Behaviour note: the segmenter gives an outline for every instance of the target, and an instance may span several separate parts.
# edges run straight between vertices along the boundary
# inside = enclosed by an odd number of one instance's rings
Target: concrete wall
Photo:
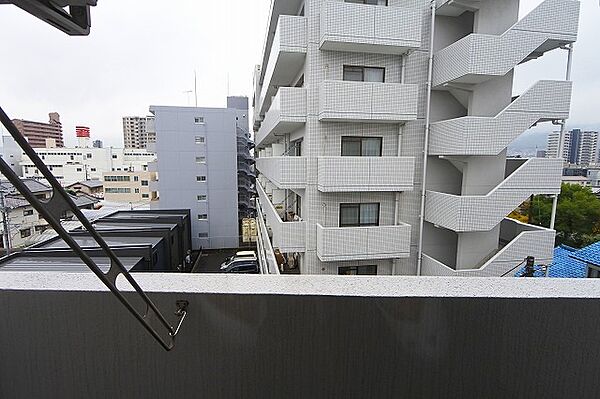
[[[363,278],[328,276],[255,276],[165,275],[137,274],[137,279],[173,323],[176,299],[189,300],[189,311],[172,352],[166,353],[109,292],[103,290],[93,274],[21,273],[0,272],[0,306],[3,310],[3,321],[0,325],[0,397],[7,398],[343,398],[597,398],[595,378],[600,346],[596,344],[600,326],[599,283],[596,279],[569,281],[557,279]]]

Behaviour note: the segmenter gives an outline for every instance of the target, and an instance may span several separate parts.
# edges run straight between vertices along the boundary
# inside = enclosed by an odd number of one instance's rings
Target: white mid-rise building
[[[156,159],[155,154],[142,149],[104,148],[35,148],[36,152],[64,187],[77,182],[88,180],[101,180],[104,173],[127,171],[140,172],[148,170],[148,163]],[[20,164],[24,178],[42,178],[41,174],[28,156],[22,154]]]
[[[571,162],[571,132],[566,132],[561,136],[561,131],[556,131],[548,134],[546,156],[548,158],[559,158],[559,152],[562,147],[562,157],[566,162],[573,163],[575,162]]]
[[[272,5],[262,63],[255,69],[254,120],[260,212],[265,219],[272,245],[307,274],[339,274],[503,276],[529,256],[544,264],[552,259],[555,231],[520,223],[505,217],[533,194],[559,194],[562,163],[557,159],[507,159],[507,146],[536,123],[568,119],[572,84],[561,80],[536,80],[522,93],[513,93],[514,68],[576,41],[580,3],[572,0],[546,0],[519,20],[519,0],[409,1],[275,0]]]

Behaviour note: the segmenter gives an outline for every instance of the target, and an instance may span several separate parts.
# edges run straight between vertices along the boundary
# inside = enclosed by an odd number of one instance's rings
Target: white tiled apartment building
[[[503,276],[529,255],[546,264],[552,257],[555,231],[507,220],[506,216],[533,194],[555,195],[560,191],[561,161],[554,159],[506,159],[507,145],[536,123],[568,119],[572,82],[544,80],[533,82],[528,90],[513,98],[513,68],[577,40],[579,2],[570,0],[546,0],[519,20],[519,0],[450,1],[446,0],[273,0],[262,61],[255,71],[254,120],[260,212],[265,217],[273,248],[297,260],[302,274],[339,274]]]

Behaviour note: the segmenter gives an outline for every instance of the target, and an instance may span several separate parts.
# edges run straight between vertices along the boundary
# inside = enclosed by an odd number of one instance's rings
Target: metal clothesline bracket
[[[47,201],[40,200],[33,194],[21,179],[0,156],[0,172],[12,183],[15,188],[49,224],[58,235],[103,283],[119,301],[165,350],[169,351],[174,348],[175,338],[187,314],[188,301],[177,301],[175,315],[179,318],[176,328],[169,322],[135,280],[116,255],[77,206],[71,197],[64,189],[56,178],[12,122],[0,106],[0,121],[23,151],[31,160],[35,166],[53,189],[52,198]],[[60,222],[60,216],[66,211],[71,211],[96,242],[110,260],[110,268],[108,272],[103,272],[91,257],[80,246]],[[136,308],[117,286],[117,279],[121,274],[132,287],[137,295],[144,305],[143,311]],[[159,332],[149,321],[155,317],[164,332]]]

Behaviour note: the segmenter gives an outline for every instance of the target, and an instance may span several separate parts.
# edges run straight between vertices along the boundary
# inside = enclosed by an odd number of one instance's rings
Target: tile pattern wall
[[[464,117],[437,122],[432,124],[431,131],[430,155],[497,155],[520,135],[540,120],[558,120],[567,119],[569,115],[572,87],[572,82],[543,80],[538,82],[514,101],[505,109],[495,117],[491,118],[481,117]]]
[[[559,194],[561,185],[562,159],[555,159],[534,158],[528,160],[512,174],[488,194],[484,196],[461,196],[429,191],[427,195],[426,206],[426,221],[458,232],[479,231],[490,231],[502,221],[504,217],[515,209],[529,197],[534,194]]]
[[[471,34],[436,53],[435,58],[433,85],[437,86],[454,81],[465,83],[478,83],[482,81],[482,76],[504,76],[544,44],[548,49],[557,48],[562,44],[575,42],[577,38],[579,7],[579,2],[570,0],[546,0],[527,16],[503,34],[499,36],[479,34]],[[471,81],[468,75],[473,75]]]

